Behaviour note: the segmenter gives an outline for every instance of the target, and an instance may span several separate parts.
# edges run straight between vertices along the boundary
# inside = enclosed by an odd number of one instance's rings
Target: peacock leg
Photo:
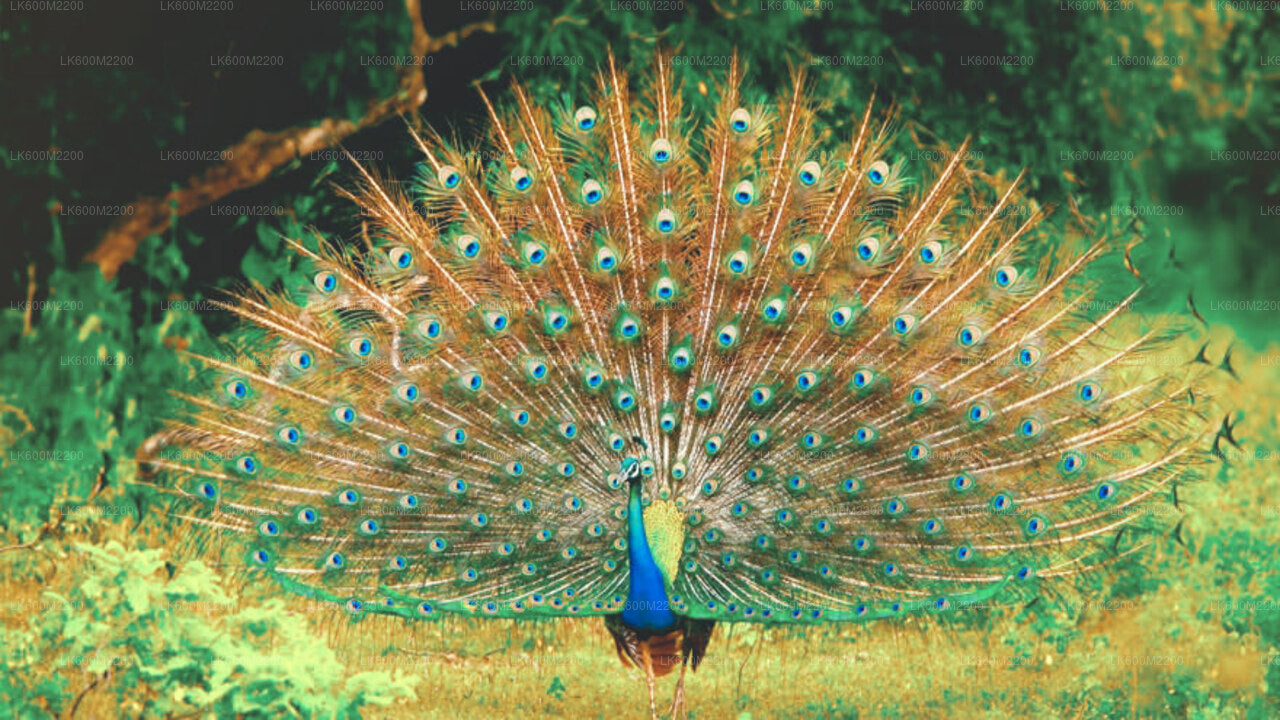
[[[655,676],[653,671],[651,655],[647,641],[642,641],[640,645],[648,689],[651,714],[651,720],[658,720],[656,709],[656,699]]]
[[[688,665],[687,661],[682,663],[682,667],[669,712],[669,716],[670,720],[676,720],[686,713],[684,690],[685,675],[687,670]]]

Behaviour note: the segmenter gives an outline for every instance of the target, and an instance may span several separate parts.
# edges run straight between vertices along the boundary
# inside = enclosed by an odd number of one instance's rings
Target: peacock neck
[[[630,577],[627,601],[622,614],[622,619],[625,624],[638,631],[660,632],[674,628],[678,619],[671,610],[662,573],[654,558],[644,526],[641,481],[631,481],[628,505],[628,545]]]

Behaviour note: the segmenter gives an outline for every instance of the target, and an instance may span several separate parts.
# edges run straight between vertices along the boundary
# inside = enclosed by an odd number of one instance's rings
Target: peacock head
[[[633,457],[627,457],[622,461],[620,472],[622,479],[632,485],[639,484],[642,476],[640,463],[638,459]]]

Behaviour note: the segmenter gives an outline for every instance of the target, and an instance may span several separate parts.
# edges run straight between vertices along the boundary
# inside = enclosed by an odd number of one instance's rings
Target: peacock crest
[[[918,168],[888,153],[895,123],[868,104],[844,142],[819,131],[803,72],[771,102],[749,94],[737,59],[708,91],[716,107],[709,117],[692,117],[666,57],[634,88],[609,56],[593,92],[547,107],[515,84],[508,109],[491,104],[490,157],[438,133],[413,134],[423,160],[412,184],[389,184],[364,167],[350,196],[370,222],[350,246],[309,237],[289,239],[313,280],[304,290],[252,289],[225,306],[261,333],[230,357],[203,357],[208,391],[184,396],[191,411],[145,449],[182,519],[243,540],[245,567],[357,615],[609,616],[624,660],[701,656],[713,622],[819,623],[934,613],[1094,567],[1141,547],[1152,505],[1197,473],[1205,396],[1193,386],[1202,364],[1150,363],[1185,327],[1179,319],[1134,318],[1123,301],[1096,312],[1086,268],[1116,244],[1086,222],[1049,232],[1040,221],[1046,212],[1022,195],[1023,177],[991,176],[967,163],[967,140],[941,162]],[[651,567],[679,630],[701,637],[678,648],[636,648],[665,631],[619,617]]]

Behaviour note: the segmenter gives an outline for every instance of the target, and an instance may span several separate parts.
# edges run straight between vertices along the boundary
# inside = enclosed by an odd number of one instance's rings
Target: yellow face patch
[[[645,509],[643,514],[646,537],[655,562],[663,576],[665,582],[669,588],[676,575],[681,557],[685,533],[685,514],[677,508],[675,503],[669,500],[656,500]]]

